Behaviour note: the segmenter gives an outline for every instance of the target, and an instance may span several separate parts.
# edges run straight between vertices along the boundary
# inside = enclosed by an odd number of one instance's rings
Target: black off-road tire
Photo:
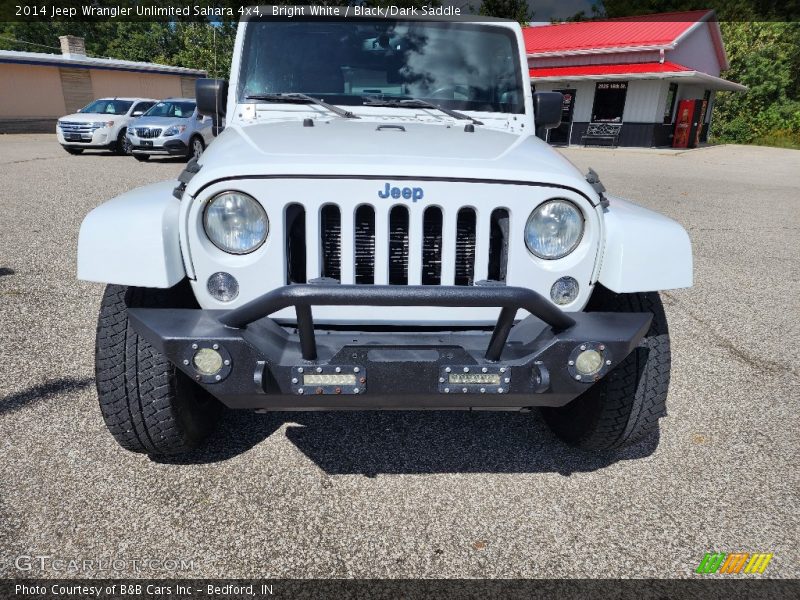
[[[221,409],[219,402],[180,371],[134,331],[128,319],[127,309],[135,307],[189,307],[196,306],[187,285],[181,284],[168,290],[162,290],[110,285],[106,288],[101,305],[96,338],[96,382],[100,406],[107,428],[122,447],[130,451],[155,455],[170,455],[182,453],[197,447],[213,430]]]
[[[72,155],[78,155],[82,154],[84,149],[82,148],[78,148],[64,147],[65,151]]]
[[[132,153],[134,157],[137,161],[144,162],[149,161],[151,155],[143,154]]]
[[[659,418],[666,415],[666,399],[669,385],[671,361],[669,331],[662,303],[658,292],[616,294],[598,285],[587,307],[587,311],[600,312],[646,312],[654,314],[649,330],[636,349],[619,365],[580,396],[562,408],[541,408],[544,419],[551,429],[560,439],[573,446],[595,450],[611,449],[633,444],[657,430]]]

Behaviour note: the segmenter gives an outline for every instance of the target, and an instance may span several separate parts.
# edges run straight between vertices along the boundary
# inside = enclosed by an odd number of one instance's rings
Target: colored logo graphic
[[[727,553],[718,552],[716,553],[706,553],[696,570],[696,573],[703,574],[720,573],[718,574],[763,573],[773,557],[773,553]]]

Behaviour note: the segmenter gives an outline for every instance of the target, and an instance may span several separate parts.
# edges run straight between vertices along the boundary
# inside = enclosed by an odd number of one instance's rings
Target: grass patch
[[[762,136],[755,138],[752,143],[756,145],[768,146],[793,149],[800,149],[800,134],[784,130],[778,130]]]

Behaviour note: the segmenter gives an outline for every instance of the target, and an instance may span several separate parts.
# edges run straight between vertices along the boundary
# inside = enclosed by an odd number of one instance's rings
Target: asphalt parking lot
[[[672,333],[674,363],[666,417],[659,435],[625,451],[594,455],[570,449],[557,442],[536,414],[478,413],[227,413],[210,445],[182,462],[158,462],[121,450],[106,431],[96,401],[93,374],[94,327],[103,286],[76,281],[76,245],[80,221],[93,206],[132,187],[177,176],[183,163],[157,160],[146,163],[106,154],[67,155],[50,135],[0,136],[0,413],[0,577],[155,576],[309,578],[354,577],[690,577],[706,551],[774,553],[764,577],[799,577],[800,407],[798,352],[800,301],[800,151],[729,146],[680,153],[603,149],[563,151],[581,168],[595,167],[612,193],[633,198],[682,222],[694,242],[696,286],[663,294]],[[19,571],[16,557],[37,554],[66,559],[128,560],[120,571]],[[132,559],[187,559],[192,565],[174,573],[135,571]]]

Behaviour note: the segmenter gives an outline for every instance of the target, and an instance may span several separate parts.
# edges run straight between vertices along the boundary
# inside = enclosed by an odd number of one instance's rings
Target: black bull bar
[[[219,320],[224,326],[242,328],[259,319],[291,306],[295,307],[302,355],[305,360],[315,360],[317,356],[313,320],[311,307],[315,305],[417,306],[460,307],[501,307],[501,311],[491,336],[485,355],[486,360],[499,361],[518,309],[525,309],[552,327],[556,331],[562,331],[574,325],[576,321],[554,306],[535,291],[518,287],[406,286],[402,287],[383,285],[360,286],[356,285],[293,285],[276,289],[238,308],[225,313]]]
[[[230,311],[171,308],[129,308],[131,325],[173,364],[230,407],[275,410],[358,408],[498,408],[564,405],[612,370],[636,347],[648,329],[652,316],[648,313],[565,313],[532,289],[503,286],[415,286],[318,284],[285,285]],[[314,325],[312,306],[339,306],[499,307],[500,312],[492,331],[482,327],[399,328],[389,322],[383,327]],[[217,374],[201,374],[194,362],[195,353],[210,347],[221,353],[225,364]],[[602,356],[602,365],[595,371],[581,376],[579,354],[592,349]],[[270,315],[293,306],[297,319],[297,327],[280,326]],[[520,308],[531,314],[519,321],[514,321]],[[347,381],[359,383],[338,383],[348,372]]]

